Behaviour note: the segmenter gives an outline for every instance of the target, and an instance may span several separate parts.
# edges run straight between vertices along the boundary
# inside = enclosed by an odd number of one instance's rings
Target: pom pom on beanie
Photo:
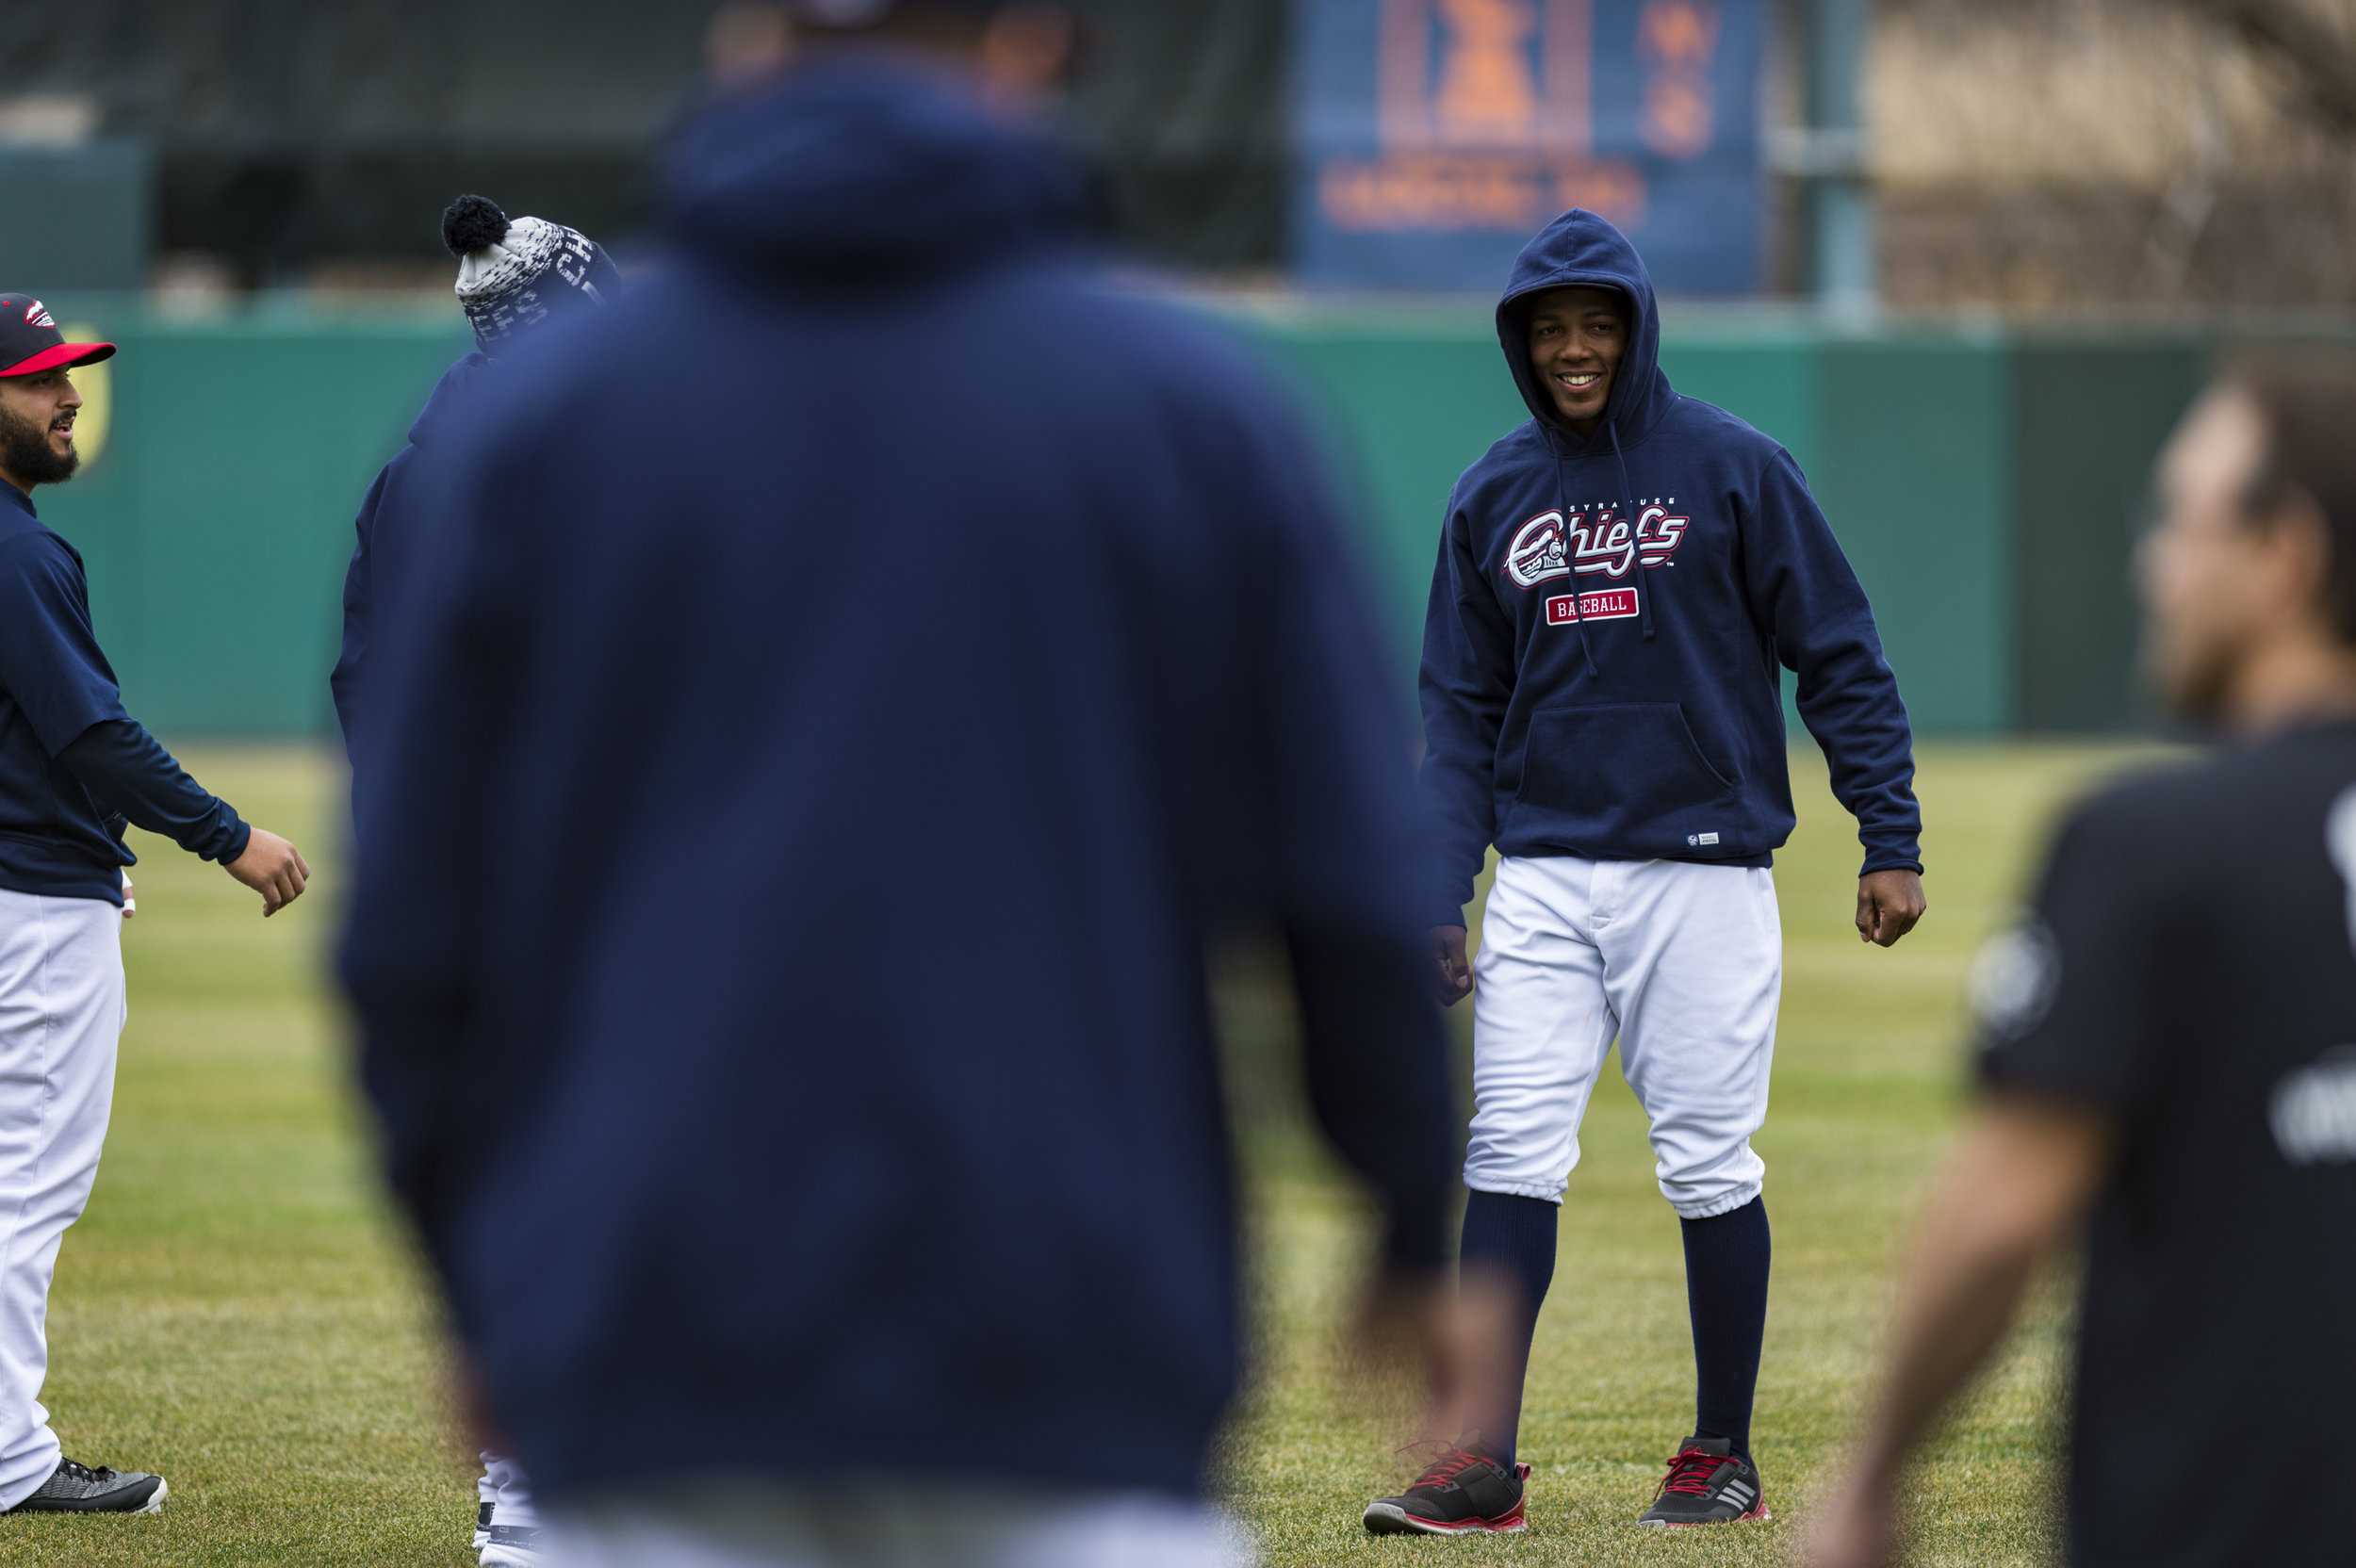
[[[455,289],[483,351],[495,355],[509,337],[545,318],[587,304],[604,304],[619,296],[619,275],[602,249],[576,230],[529,215],[510,220],[499,205],[481,195],[462,195],[445,211],[442,227],[445,245],[461,260]]]
[[[442,235],[446,246],[452,254],[462,258],[503,241],[511,228],[510,220],[496,204],[480,195],[462,195],[446,209],[442,221]]]

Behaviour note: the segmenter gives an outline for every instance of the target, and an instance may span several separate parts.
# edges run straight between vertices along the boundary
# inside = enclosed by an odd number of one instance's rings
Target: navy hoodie
[[[833,1476],[1007,1478],[1043,1488],[1194,1490],[1238,1365],[1234,1200],[1203,952],[1227,930],[1279,933],[1298,977],[1309,1102],[1387,1209],[1394,1264],[1442,1266],[1455,1126],[1442,1035],[1415,938],[1424,882],[1406,716],[1389,706],[1374,618],[1300,421],[1227,341],[1195,321],[1097,287],[1068,264],[1080,185],[1061,155],[911,64],[837,58],[691,123],[669,156],[665,206],[679,263],[620,302],[500,360],[501,394],[446,459],[427,453],[439,533],[420,548],[371,701],[385,724],[343,960],[392,1170],[520,1458],[551,1497],[729,1478],[813,1486]]]
[[[1830,760],[1833,792],[1858,820],[1866,871],[1920,866],[1908,721],[1861,589],[1790,453],[1733,416],[1673,390],[1659,366],[1660,317],[1650,279],[1627,237],[1599,216],[1575,209],[1549,225],[1521,253],[1497,313],[1500,345],[1532,418],[1496,443],[1458,482],[1449,499],[1428,612],[1420,687],[1428,749],[1421,780],[1440,841],[1440,886],[1427,915],[1434,924],[1461,924],[1489,845],[1508,856],[1682,860],[1764,867],[1792,829],[1779,670],[1795,671],[1799,713]],[[1559,422],[1530,359],[1525,323],[1531,295],[1574,285],[1615,289],[1630,303],[1629,334],[1600,427],[1583,441]]]
[[[339,656],[329,682],[352,771],[354,813],[368,792],[360,770],[368,735],[360,694],[371,653],[371,638],[407,564],[412,547],[430,527],[421,513],[419,469],[425,450],[450,441],[463,426],[457,409],[493,362],[477,350],[466,353],[443,374],[408,433],[407,445],[385,465],[366,495],[355,523],[356,544],[347,573],[343,595],[343,632]]]

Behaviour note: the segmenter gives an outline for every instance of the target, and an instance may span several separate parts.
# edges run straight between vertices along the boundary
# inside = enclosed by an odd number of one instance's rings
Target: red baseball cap
[[[25,376],[62,367],[70,368],[106,360],[117,351],[112,343],[68,343],[42,302],[25,293],[0,294],[0,378]]]

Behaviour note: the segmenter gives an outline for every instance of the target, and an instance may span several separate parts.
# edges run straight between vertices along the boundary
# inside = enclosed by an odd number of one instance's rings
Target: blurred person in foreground
[[[2083,1233],[2086,1255],[2067,1487],[2069,1558],[2080,1568],[2184,1568],[2351,1561],[2334,1461],[2356,1389],[2356,361],[2256,364],[2222,378],[2185,417],[2160,465],[2163,517],[2139,560],[2153,671],[2177,711],[2227,735],[2214,757],[2112,788],[2075,810],[2058,835],[2029,922],[1984,954],[1973,981],[1984,1029],[1981,1107],[1928,1210],[1899,1314],[1889,1380],[1846,1485],[1817,1527],[1816,1568],[1865,1568],[1897,1556],[1894,1495],[1908,1453],[2007,1331],[2037,1258]]]
[[[68,341],[38,298],[0,293],[0,1511],[145,1513],[159,1511],[170,1490],[164,1477],[66,1460],[40,1398],[47,1366],[45,1307],[63,1234],[79,1217],[91,1193],[108,1123],[118,1047],[127,1010],[120,926],[130,914],[126,825],[162,835],[262,894],[267,917],[303,893],[309,869],[290,842],[245,823],[228,803],[204,790],[123,708],[114,674],[94,635],[83,559],[72,544],[39,519],[31,493],[71,480],[80,465],[74,432],[83,401],[70,372],[113,356],[114,344]]]
[[[479,415],[495,363],[526,335],[620,297],[619,273],[601,247],[577,230],[529,215],[512,220],[491,199],[470,193],[457,198],[444,212],[440,230],[446,247],[460,262],[454,291],[473,332],[475,345],[444,373],[409,432],[407,444],[384,466],[368,491],[355,522],[355,545],[343,589],[343,643],[329,683],[352,773],[352,821],[358,832],[373,792],[372,745],[380,728],[363,700],[368,679],[384,660],[384,628],[399,618],[395,605],[416,553],[432,536],[431,455],[450,446]],[[474,1542],[483,1568],[533,1568],[539,1526],[527,1474],[511,1457],[483,1450]]]
[[[1205,940],[1234,929],[1281,932],[1294,963],[1311,1102],[1384,1210],[1378,1292],[1445,1376],[1444,1262],[1453,1141],[1443,1037],[1418,963],[1418,856],[1405,722],[1333,505],[1296,415],[1217,333],[1092,282],[1079,227],[1083,181],[1035,124],[1073,36],[1061,13],[1027,5],[802,7],[790,55],[704,110],[668,150],[663,204],[674,266],[618,304],[523,348],[436,482],[447,501],[384,671],[386,729],[344,960],[396,1187],[422,1229],[498,1444],[531,1467],[560,1563],[1214,1564],[1238,1553],[1202,1498],[1207,1452],[1238,1373],[1238,1288],[1234,1184],[1203,968]]]

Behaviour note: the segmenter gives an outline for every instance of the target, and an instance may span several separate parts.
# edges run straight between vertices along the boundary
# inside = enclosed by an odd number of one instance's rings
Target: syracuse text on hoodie
[[[1428,748],[1421,779],[1441,847],[1433,924],[1460,924],[1489,844],[1506,856],[1684,860],[1764,866],[1793,827],[1778,672],[1795,671],[1799,713],[1830,760],[1833,792],[1858,820],[1866,871],[1920,867],[1908,721],[1860,586],[1789,452],[1730,414],[1674,391],[1658,366],[1659,311],[1645,268],[1623,234],[1597,215],[1574,209],[1547,227],[1520,254],[1497,316],[1501,345],[1532,418],[1505,436],[1459,479],[1450,498],[1429,604],[1420,686]],[[1617,289],[1630,303],[1628,340],[1599,429],[1583,440],[1557,422],[1527,351],[1526,308],[1538,292],[1579,286]]]

